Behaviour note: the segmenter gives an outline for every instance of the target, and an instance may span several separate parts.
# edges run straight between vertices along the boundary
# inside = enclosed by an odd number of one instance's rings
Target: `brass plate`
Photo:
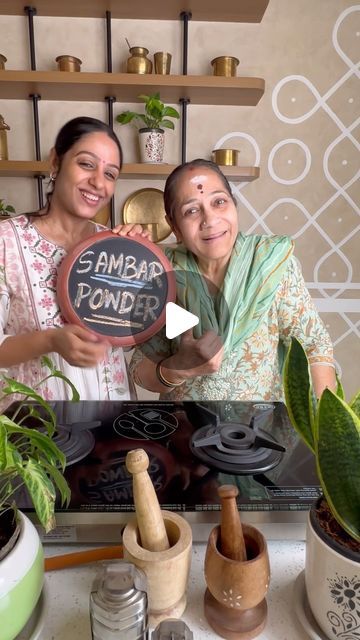
[[[123,208],[123,223],[140,223],[144,229],[150,231],[152,241],[156,243],[161,241],[168,237],[171,233],[171,229],[165,218],[165,212],[163,200],[163,191],[155,188],[143,188],[132,193],[127,199]]]

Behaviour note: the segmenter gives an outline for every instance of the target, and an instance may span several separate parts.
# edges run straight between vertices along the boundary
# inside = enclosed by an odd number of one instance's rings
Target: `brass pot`
[[[213,67],[213,74],[216,76],[228,76],[226,77],[236,76],[236,68],[239,64],[239,60],[235,57],[229,56],[219,56],[212,60],[211,64]]]
[[[5,63],[7,62],[7,58],[2,54],[0,54],[0,70],[5,70]]]
[[[238,158],[239,150],[233,149],[229,149],[221,148],[212,151],[212,159],[216,164],[224,166],[236,166],[238,163]]]
[[[58,71],[68,71],[72,72],[75,71],[79,73],[82,62],[79,58],[71,55],[61,55],[56,58],[56,62],[58,63]]]
[[[146,74],[150,74],[152,71],[152,64],[151,60],[147,58],[149,50],[144,47],[136,47],[138,46],[129,48],[130,56],[127,61],[127,73]]]

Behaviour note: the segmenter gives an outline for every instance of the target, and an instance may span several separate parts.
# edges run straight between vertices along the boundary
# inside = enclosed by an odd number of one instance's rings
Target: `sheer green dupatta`
[[[209,294],[206,282],[202,277],[194,256],[181,245],[175,248],[166,248],[165,253],[171,261],[176,272],[177,290],[177,303],[181,306],[199,317],[199,324],[194,327],[194,336],[199,337],[207,330],[212,329],[223,338],[225,349],[225,358],[252,334],[263,320],[273,301],[276,291],[287,266],[287,262],[293,251],[293,243],[289,237],[281,236],[244,235],[239,234],[236,240],[220,294],[215,299]]]

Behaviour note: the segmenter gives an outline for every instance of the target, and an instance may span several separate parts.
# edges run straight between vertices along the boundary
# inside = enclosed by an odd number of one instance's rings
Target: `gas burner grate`
[[[92,450],[95,444],[95,438],[91,431],[87,429],[76,430],[76,427],[57,424],[56,431],[53,439],[55,443],[66,456],[66,467],[77,462],[87,456]]]
[[[282,458],[286,448],[276,442],[271,435],[266,432],[248,425],[236,423],[224,423],[226,424],[207,425],[199,429],[192,435],[190,447],[195,456],[208,466],[237,475],[246,475],[266,472],[276,466]]]

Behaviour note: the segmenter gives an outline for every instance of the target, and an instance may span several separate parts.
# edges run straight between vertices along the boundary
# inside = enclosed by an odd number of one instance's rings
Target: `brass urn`
[[[4,116],[0,115],[0,160],[8,160],[8,155],[7,134],[7,130],[10,130],[9,124],[8,126],[5,122]]]
[[[130,56],[127,61],[127,73],[144,74],[148,74],[152,73],[152,61],[146,57],[149,53],[149,50],[144,47],[135,46],[129,49],[131,55]]]

